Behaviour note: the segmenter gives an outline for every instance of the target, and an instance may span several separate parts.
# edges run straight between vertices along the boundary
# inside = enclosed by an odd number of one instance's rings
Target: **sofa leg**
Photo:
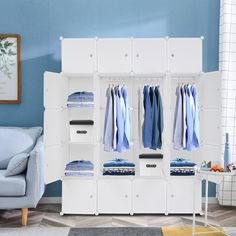
[[[28,209],[29,208],[23,208],[21,209],[22,213],[22,225],[25,226],[27,225]]]

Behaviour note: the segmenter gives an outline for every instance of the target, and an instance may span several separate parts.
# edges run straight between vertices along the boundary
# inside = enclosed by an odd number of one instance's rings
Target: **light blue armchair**
[[[45,187],[44,182],[44,155],[43,138],[42,136],[38,137],[41,131],[36,135],[26,135],[19,141],[20,134],[15,136],[11,134],[8,138],[12,141],[8,145],[10,149],[10,152],[18,150],[23,149],[24,152],[28,151],[29,155],[28,159],[27,168],[24,172],[18,175],[6,177],[5,174],[7,170],[3,168],[3,163],[7,159],[0,161],[0,209],[22,209],[22,225],[27,225],[28,208],[35,208],[37,205],[44,192]],[[29,146],[26,151],[26,146],[21,147],[18,142],[24,142],[25,138],[26,142],[30,141],[33,145]],[[3,129],[3,126],[0,130],[0,142],[5,138]],[[6,147],[0,147],[0,153],[8,148]],[[17,148],[14,150],[14,140],[16,143]],[[20,132],[20,128],[15,128],[19,134]],[[11,133],[13,128],[11,126]],[[33,139],[35,139],[33,143]]]

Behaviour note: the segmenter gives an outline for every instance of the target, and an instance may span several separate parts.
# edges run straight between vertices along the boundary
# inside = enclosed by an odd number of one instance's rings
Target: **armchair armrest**
[[[37,204],[43,194],[45,189],[44,180],[44,152],[43,135],[38,138],[38,139],[34,148],[30,153],[30,157],[29,157],[27,170],[26,177],[26,196],[29,200],[32,206],[36,207]]]

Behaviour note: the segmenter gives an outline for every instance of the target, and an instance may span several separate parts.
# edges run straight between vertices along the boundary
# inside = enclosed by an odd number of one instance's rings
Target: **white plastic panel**
[[[68,155],[68,146],[65,142],[64,144],[51,146],[45,146],[45,183],[48,184],[56,181],[61,179],[64,173],[65,164],[67,163]]]
[[[80,160],[88,160],[95,164],[94,161],[94,145],[85,145],[83,144],[79,145],[76,143],[70,143],[69,148],[69,161]]]
[[[199,96],[199,102],[201,105],[201,107],[209,109],[216,109],[220,110],[221,106],[221,73],[218,71],[213,72],[203,73],[200,78],[200,85],[198,90]]]
[[[72,214],[95,214],[96,210],[96,182],[92,180],[85,180],[71,179],[64,178],[62,188],[62,211],[63,213]]]
[[[62,76],[61,74],[57,73],[49,72],[45,72],[44,75],[44,107],[47,109],[52,109],[66,107],[67,97],[67,92],[68,88],[67,79]]]
[[[94,39],[64,39],[61,41],[62,51],[62,71],[67,74],[67,73],[71,74],[82,73],[92,73],[97,70],[96,69],[96,40]]]
[[[149,39],[139,38],[141,39],[134,39],[133,42],[133,71],[136,73],[165,73],[167,70],[167,46],[166,39],[149,38]]]
[[[200,73],[202,70],[202,39],[200,38],[170,38],[168,41],[168,53],[169,67],[169,71],[173,73]]]
[[[193,210],[193,197],[194,181],[197,181],[195,191],[196,195],[195,196],[196,202],[195,208],[198,214],[201,210],[201,181],[199,180],[194,180],[194,178],[190,177],[172,177],[168,188],[168,212],[171,213],[192,214]]]
[[[117,39],[118,38],[114,39],[99,39],[97,43],[98,61],[98,71],[101,73],[127,73],[131,71],[131,40],[129,39],[121,39],[123,38]]]
[[[166,184],[165,180],[151,179],[135,179],[133,183],[133,212],[136,213],[165,213],[166,211]]]
[[[69,140],[69,134],[68,115],[68,110],[66,109],[46,109],[44,112],[44,140],[45,146],[48,146],[60,144]]]
[[[220,162],[221,158],[221,76],[220,72],[208,72],[210,73],[205,73],[201,76],[198,90],[199,96],[199,102],[201,107],[200,110],[200,130],[201,148],[198,150],[200,155],[196,155],[196,161],[208,161],[213,160],[211,161]]]
[[[131,211],[131,181],[128,179],[115,179],[111,177],[112,179],[106,180],[108,179],[103,179],[98,181],[98,212],[100,213],[121,214],[130,213]]]

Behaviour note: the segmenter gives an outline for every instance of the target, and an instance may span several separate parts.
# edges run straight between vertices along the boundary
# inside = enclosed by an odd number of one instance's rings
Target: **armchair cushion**
[[[5,178],[6,170],[0,170],[0,197],[5,196],[11,196],[9,197],[16,196],[24,196],[26,191],[26,182],[25,175],[23,174],[14,176],[6,177]]]
[[[36,142],[42,131],[41,127],[24,128],[16,127],[0,127],[0,169],[6,169],[11,158],[17,154],[24,152],[28,153],[32,150],[35,145]]]
[[[27,153],[21,153],[14,156],[14,157],[10,159],[5,175],[7,177],[21,174],[23,172],[26,170],[29,154]]]

